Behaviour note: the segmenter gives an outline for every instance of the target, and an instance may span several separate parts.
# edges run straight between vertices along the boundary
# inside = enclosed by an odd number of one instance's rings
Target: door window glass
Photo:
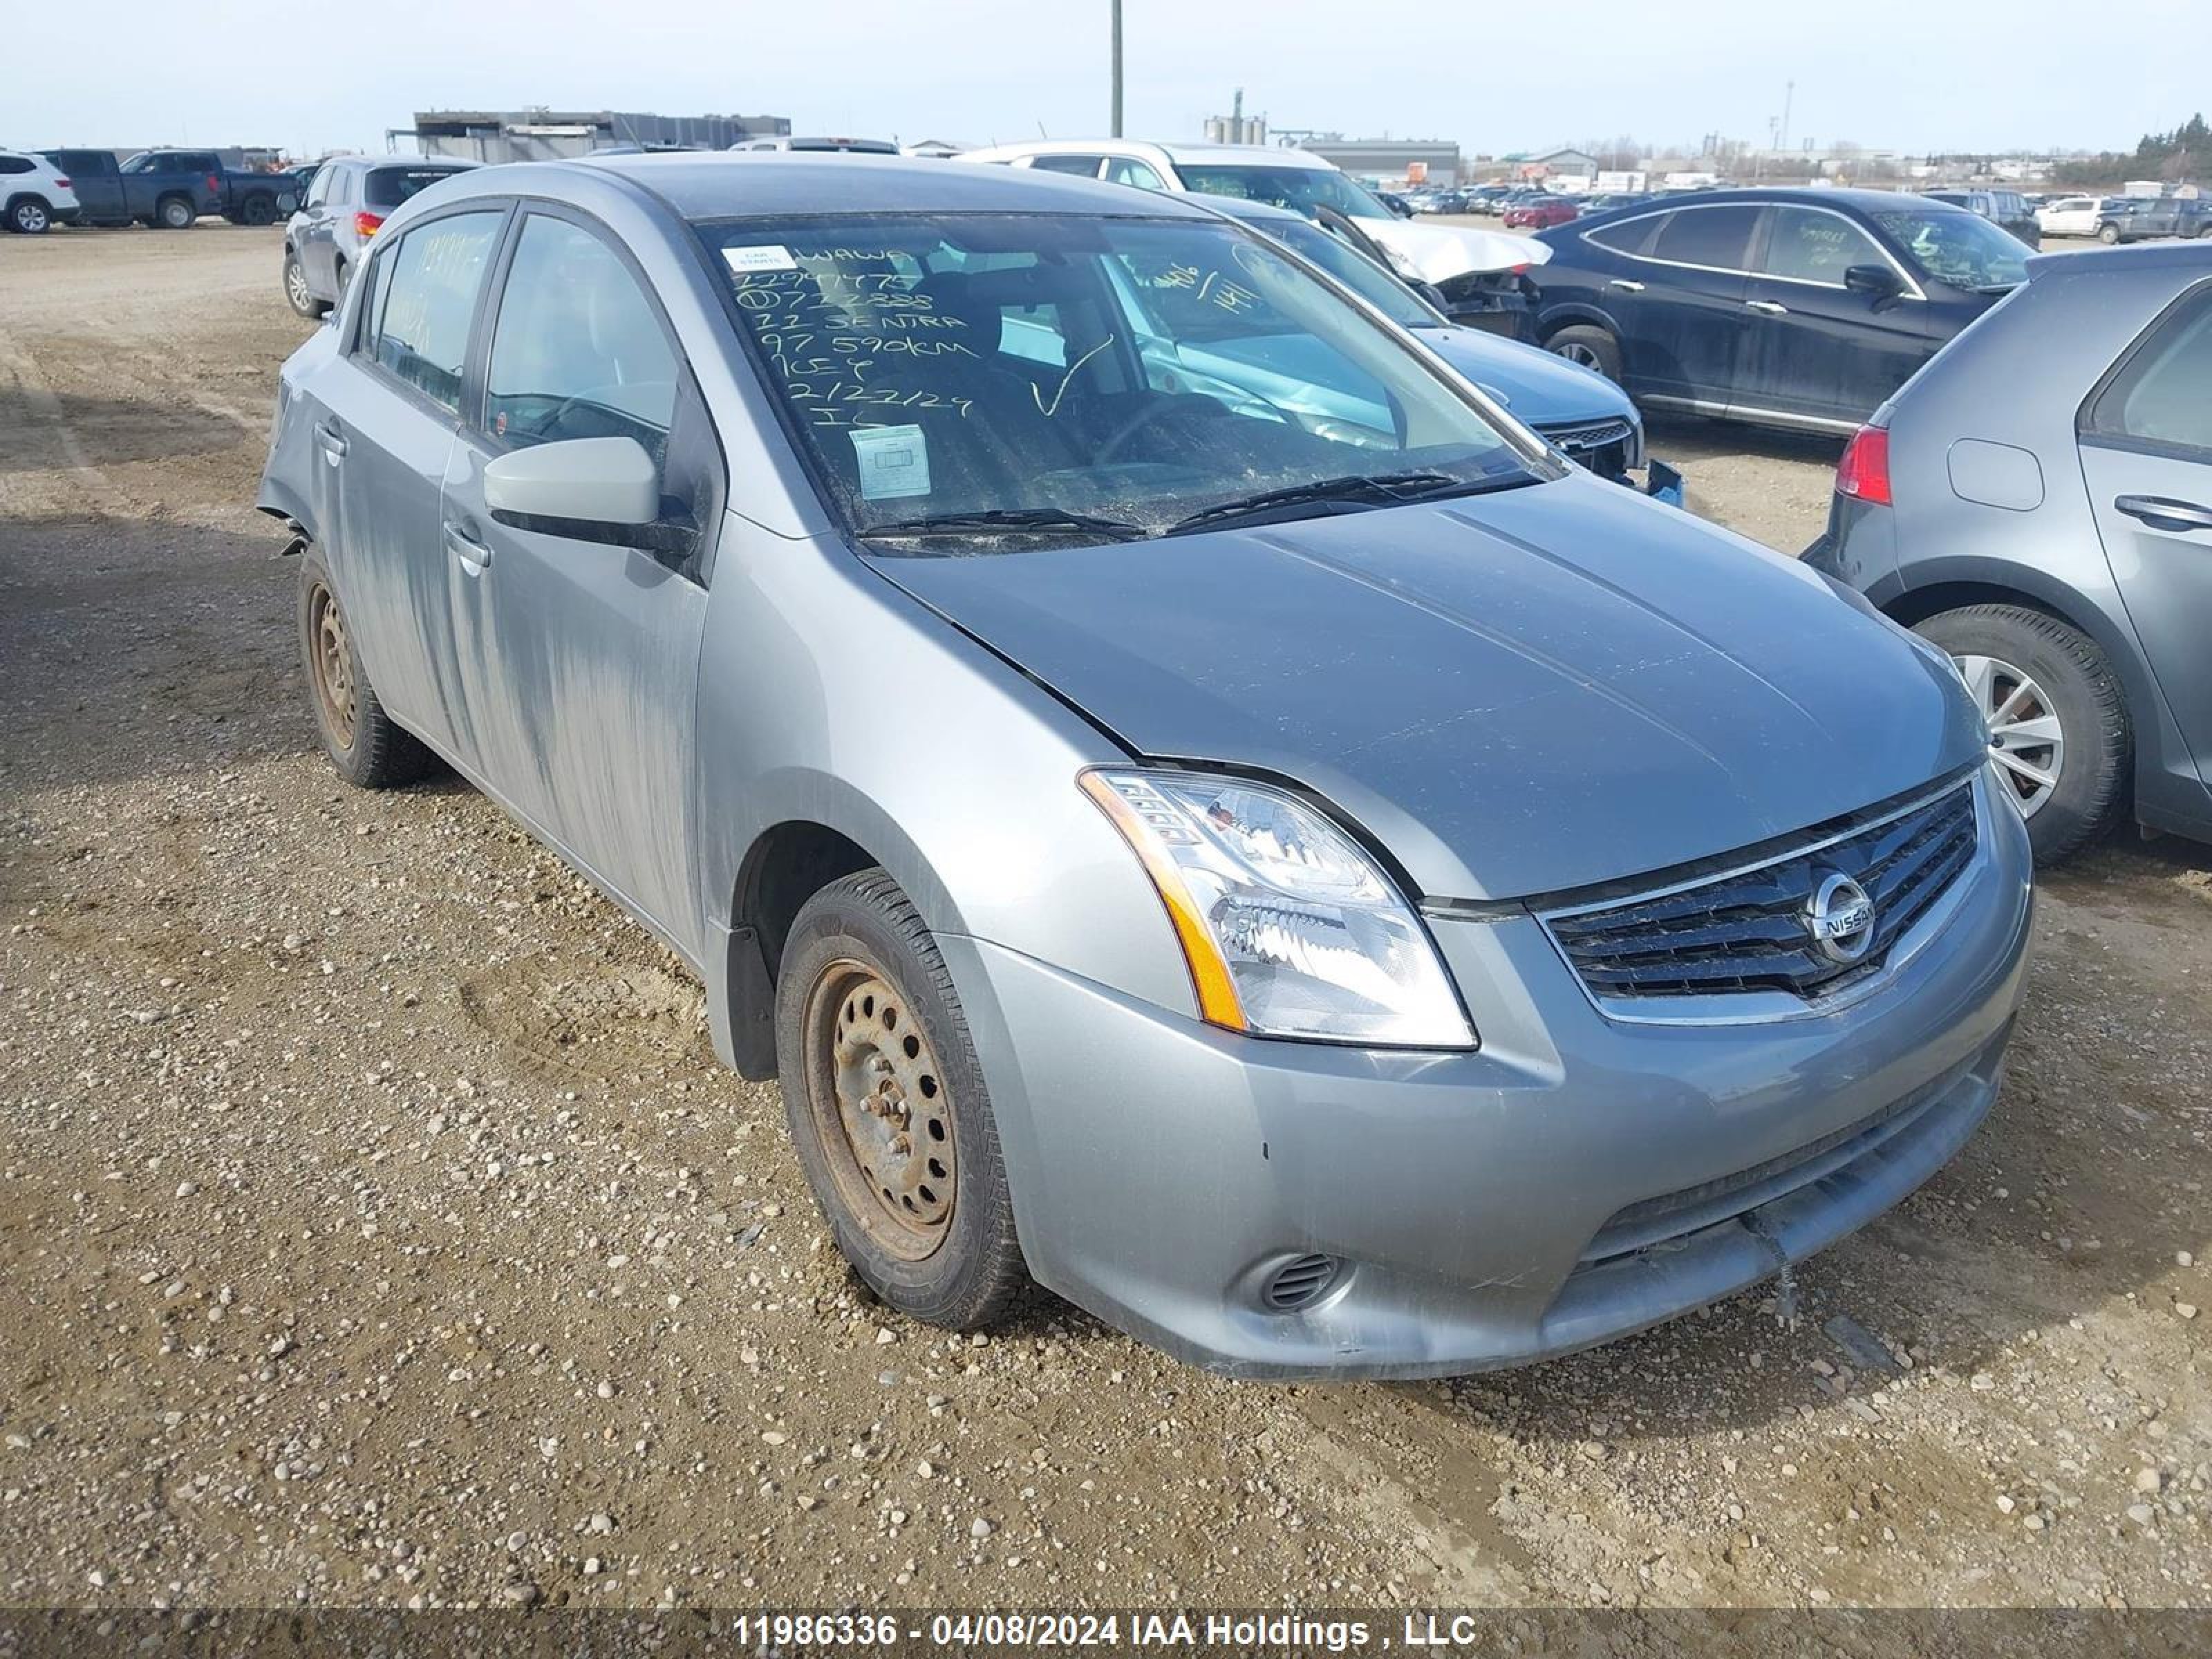
[[[1759,209],[1750,206],[1715,206],[1677,210],[1668,218],[1651,246],[1650,257],[1670,262],[1732,271],[1746,269],[1748,246]]]
[[[675,410],[678,375],[675,353],[638,283],[611,247],[591,232],[564,220],[534,214],[526,221],[503,289],[487,377],[486,426],[495,437],[520,445],[605,436],[634,437],[660,461]]]
[[[369,343],[377,363],[450,410],[457,411],[473,312],[486,269],[504,222],[504,211],[493,210],[441,218],[408,232],[378,263],[386,268],[375,300],[379,313]]]
[[[333,178],[336,169],[332,165],[326,164],[316,171],[309,187],[306,205],[311,208],[323,205],[329,198]]]
[[[1033,170],[1042,170],[1090,178],[1097,176],[1101,158],[1095,155],[1053,155],[1035,156],[1030,164]]]
[[[1857,226],[1833,213],[1790,206],[1777,207],[1763,263],[1767,275],[1843,287],[1845,270],[1855,264],[1883,264],[1882,257],[1874,243]]]
[[[1104,174],[1105,180],[1152,191],[1164,191],[1166,187],[1156,171],[1139,159],[1116,157],[1109,160]]]
[[[1631,254],[1641,253],[1660,221],[1672,216],[1656,216],[1634,218],[1620,223],[1595,228],[1583,233],[1583,240],[1613,252]]]
[[[2212,460],[2212,287],[2203,287],[2155,324],[2118,375],[2096,400],[2087,425],[2092,433],[2189,451]]]

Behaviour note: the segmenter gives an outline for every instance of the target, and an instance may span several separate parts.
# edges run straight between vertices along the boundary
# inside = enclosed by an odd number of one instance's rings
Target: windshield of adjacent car
[[[1422,494],[1470,493],[1559,476],[1555,461],[1492,422],[1402,340],[1268,243],[1223,222],[1060,215],[912,215],[708,222],[699,228],[732,283],[738,317],[834,505],[861,536],[942,521],[972,544],[920,551],[976,551],[1024,528],[1109,539],[1157,535],[1254,496],[1316,494],[1303,513],[1387,503],[1403,483]]]
[[[416,194],[460,170],[451,167],[378,167],[368,172],[363,190],[366,205],[380,208],[396,208]]]
[[[2027,248],[2010,233],[1978,215],[1954,208],[1883,208],[1874,209],[1872,216],[1883,229],[1900,244],[1927,274],[1952,286],[1975,291],[1996,291],[2025,282]]]
[[[1283,243],[1401,326],[1418,328],[1438,326],[1445,320],[1425,304],[1395,276],[1336,236],[1311,222],[1269,219],[1255,222],[1255,228]]]
[[[1316,208],[1328,207],[1352,218],[1389,221],[1395,217],[1386,205],[1350,178],[1334,168],[1250,164],[1179,164],[1176,168],[1188,191],[1260,201],[1310,215]]]

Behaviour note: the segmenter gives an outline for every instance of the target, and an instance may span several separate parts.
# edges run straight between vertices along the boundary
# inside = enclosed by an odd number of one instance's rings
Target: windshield
[[[1400,491],[1467,493],[1557,477],[1556,463],[1492,422],[1403,343],[1267,244],[1222,222],[993,214],[724,222],[699,228],[727,271],[752,344],[836,505],[857,534],[898,534],[902,526],[980,543],[1017,531],[1110,538],[1170,533],[1199,516],[1264,495],[1275,517],[1387,504]],[[1285,503],[1283,491],[1331,499]]]
[[[1970,290],[1996,290],[2025,282],[2027,250],[2018,239],[1990,221],[1957,209],[1876,209],[1872,216],[1893,237],[1898,240],[1927,274],[1949,285]]]
[[[1188,191],[1264,202],[1310,215],[1318,207],[1328,207],[1354,219],[1389,220],[1395,217],[1384,204],[1345,174],[1333,168],[1254,164],[1177,164],[1177,171]]]
[[[1254,228],[1283,243],[1401,326],[1418,329],[1439,325],[1444,321],[1392,274],[1320,226],[1306,221],[1270,220],[1254,222]]]

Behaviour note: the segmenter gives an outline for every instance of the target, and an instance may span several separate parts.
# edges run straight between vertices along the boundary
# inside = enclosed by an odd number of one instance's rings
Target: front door
[[[2169,708],[2184,735],[2201,779],[2212,785],[2212,282],[2201,285],[2152,325],[2093,400],[2081,430],[2081,461],[2105,548],[2121,593]]]
[[[452,586],[439,509],[456,428],[472,319],[507,217],[504,207],[447,215],[418,225],[383,252],[374,266],[375,289],[365,296],[352,349],[315,389],[323,406],[313,440],[339,473],[343,542],[331,554],[337,590],[373,684],[400,723],[464,767],[474,766],[476,750],[455,655]]]
[[[1744,357],[1732,404],[1741,413],[1779,413],[1842,424],[1863,422],[1932,354],[1935,345],[1926,328],[1926,303],[1905,294],[1881,300],[1846,288],[1844,273],[1854,265],[1872,266],[1907,280],[1863,229],[1844,215],[1826,208],[1778,205],[1771,210],[1762,252],[1747,292]]]
[[[1750,246],[1761,209],[1753,205],[1718,204],[1680,208],[1668,214],[1648,242],[1626,280],[1608,289],[1607,303],[1623,320],[1624,380],[1632,394],[1719,413],[1729,399],[1743,344]]]
[[[465,701],[476,720],[485,781],[615,896],[695,955],[702,949],[693,887],[696,686],[713,548],[723,489],[720,451],[672,333],[635,270],[596,226],[554,210],[532,210],[515,240],[484,356],[483,421],[461,434],[445,493],[442,526],[456,591],[454,621]],[[525,446],[608,436],[634,437],[660,463],[664,512],[653,551],[497,522],[484,502],[483,468],[499,455]]]

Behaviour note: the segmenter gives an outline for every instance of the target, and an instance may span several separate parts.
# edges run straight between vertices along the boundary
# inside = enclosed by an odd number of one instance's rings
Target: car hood
[[[1507,406],[1519,420],[1531,424],[1638,417],[1627,394],[1600,374],[1543,349],[1479,330],[1455,325],[1421,327],[1414,335],[1459,372]]]
[[[1550,251],[1527,238],[1470,228],[1428,224],[1394,217],[1383,220],[1359,219],[1357,228],[1402,260],[1412,276],[1437,286],[1470,271],[1493,272],[1543,263],[1550,258]]]
[[[880,573],[1086,714],[1138,757],[1253,768],[1305,784],[1380,839],[1427,898],[1519,899],[1639,875],[1788,835],[1919,787],[1984,753],[1979,721],[1945,661],[1796,562],[1607,483],[1577,475],[1487,496],[1127,544],[951,557],[869,556]]]

